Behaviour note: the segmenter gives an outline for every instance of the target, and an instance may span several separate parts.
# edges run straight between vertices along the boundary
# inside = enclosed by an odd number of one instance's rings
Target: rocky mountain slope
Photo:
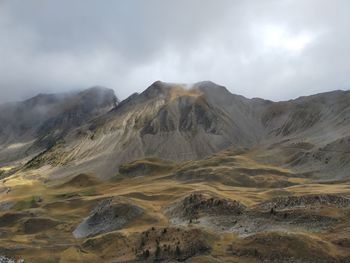
[[[82,125],[88,121],[107,112],[116,106],[118,101],[112,90],[99,87],[94,87],[83,91],[59,94],[40,94],[32,98],[22,102],[8,103],[0,105],[0,161],[2,165],[10,164],[14,161],[22,161],[23,157],[26,161],[39,153],[50,148],[54,145],[73,129]]]
[[[318,174],[325,170],[325,166],[335,169],[338,177],[344,177],[350,161],[347,151],[340,150],[332,151],[332,146],[342,140],[344,145],[349,142],[350,130],[350,91],[337,91],[314,95],[284,102],[275,102],[259,99],[248,99],[238,95],[231,94],[226,88],[208,81],[196,83],[191,86],[157,81],[140,94],[134,94],[116,106],[110,111],[116,100],[111,90],[100,94],[100,101],[95,95],[96,89],[86,91],[75,95],[71,98],[51,95],[47,96],[40,95],[22,103],[24,108],[32,105],[29,112],[19,114],[19,122],[12,122],[7,119],[20,106],[2,105],[10,109],[11,113],[0,117],[6,125],[1,128],[1,144],[7,157],[10,147],[19,147],[18,142],[35,141],[24,147],[27,153],[42,151],[26,164],[27,168],[38,168],[50,165],[53,174],[68,175],[73,173],[92,172],[106,178],[116,174],[120,165],[126,162],[145,157],[158,157],[175,161],[200,159],[230,147],[262,150],[256,157],[261,161],[274,162],[279,164],[293,167],[300,172],[311,172]],[[37,118],[33,119],[44,107],[50,107]],[[16,139],[17,145],[8,144]]]

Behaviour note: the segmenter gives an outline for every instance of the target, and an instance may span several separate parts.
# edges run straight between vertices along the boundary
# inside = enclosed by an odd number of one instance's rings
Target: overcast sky
[[[216,0],[81,0],[17,0],[0,0],[0,102],[23,99],[41,92],[55,92],[86,88],[97,84],[114,89],[121,100],[134,92],[140,92],[156,80],[187,83],[205,80],[211,80],[228,88],[231,92],[249,97],[259,97],[275,100],[283,100],[334,89],[350,89],[350,0],[258,0],[254,1]]]

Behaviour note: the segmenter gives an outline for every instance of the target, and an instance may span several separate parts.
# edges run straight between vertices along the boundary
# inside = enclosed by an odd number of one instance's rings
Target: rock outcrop
[[[129,202],[124,201],[119,198],[115,197],[113,198],[109,198],[100,202],[93,210],[89,216],[82,221],[77,227],[72,234],[77,238],[79,238],[96,235],[98,234],[120,229],[122,228],[141,216],[143,213],[143,209]]]

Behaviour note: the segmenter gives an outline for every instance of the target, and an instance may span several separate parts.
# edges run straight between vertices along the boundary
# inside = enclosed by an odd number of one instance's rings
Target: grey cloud
[[[17,0],[2,0],[0,4],[0,85],[1,93],[0,102],[22,99],[40,92],[55,92],[84,88],[95,85],[102,85],[115,89],[118,96],[124,98],[134,92],[143,90],[148,85],[158,79],[175,82],[193,82],[203,80],[211,80],[226,86],[233,92],[247,96],[279,100],[335,89],[348,89],[350,80],[348,72],[350,57],[350,17],[350,3],[345,0],[328,1],[324,0],[268,0],[264,1],[206,0],[148,0],[113,1],[109,0],[42,1],[38,0],[21,1]]]

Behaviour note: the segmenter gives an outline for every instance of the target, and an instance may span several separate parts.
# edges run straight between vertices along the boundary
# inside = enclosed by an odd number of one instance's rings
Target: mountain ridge
[[[82,91],[73,92],[58,94],[40,94],[34,97],[21,102],[0,105],[1,112],[0,117],[1,126],[0,129],[0,159],[2,162],[15,160],[36,154],[48,148],[67,133],[71,129],[80,125],[92,117],[100,115],[108,111],[114,107],[118,101],[114,94],[113,90],[97,87],[93,87]],[[18,151],[12,151],[10,150],[18,147]]]
[[[52,141],[36,140],[37,144],[44,141],[44,146],[38,147],[45,150],[35,162],[37,167],[53,165],[54,174],[60,173],[66,176],[65,165],[74,164],[73,172],[93,172],[104,178],[108,178],[117,172],[120,164],[145,157],[158,157],[175,161],[192,160],[200,159],[230,147],[265,148],[287,139],[290,143],[310,140],[316,149],[350,134],[350,121],[349,92],[340,90],[301,97],[293,100],[277,102],[256,98],[250,99],[231,93],[224,87],[209,81],[198,82],[191,85],[156,81],[141,93],[135,93],[119,103],[109,101],[109,109],[93,117],[89,115],[60,132],[60,136],[53,137]],[[51,124],[44,125],[43,134],[55,134],[60,128],[60,117]],[[335,136],[326,133],[326,129],[331,129]],[[115,93],[109,89],[108,96]],[[73,108],[73,115],[77,113]]]

